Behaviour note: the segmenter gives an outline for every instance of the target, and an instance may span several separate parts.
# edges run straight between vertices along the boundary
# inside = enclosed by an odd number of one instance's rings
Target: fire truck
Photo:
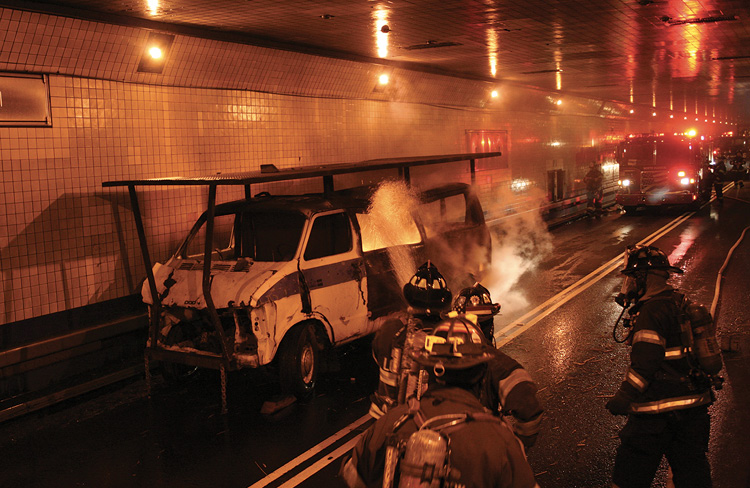
[[[675,134],[662,134],[652,133],[629,136],[617,146],[616,160],[619,165],[619,176],[618,189],[615,200],[627,212],[632,212],[641,207],[651,207],[681,205],[698,208],[704,199],[704,172],[709,170],[704,166],[710,147],[693,131]]]

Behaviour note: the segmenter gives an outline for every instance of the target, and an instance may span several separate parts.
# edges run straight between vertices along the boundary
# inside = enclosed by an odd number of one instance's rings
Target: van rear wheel
[[[314,326],[308,323],[295,326],[289,333],[282,343],[279,358],[279,376],[282,392],[292,394],[299,399],[306,399],[312,396],[317,380],[320,367],[320,346],[317,340]]]

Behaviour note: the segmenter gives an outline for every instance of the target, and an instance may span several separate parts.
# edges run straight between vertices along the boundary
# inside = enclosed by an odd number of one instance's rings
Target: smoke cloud
[[[539,210],[546,195],[539,189],[530,189],[523,200],[519,205],[519,198],[508,189],[498,193],[495,202],[489,210],[491,214],[506,213],[509,207],[513,206],[513,213],[509,216],[490,221],[493,242],[491,267],[482,279],[482,284],[490,290],[493,301],[501,304],[501,314],[510,314],[525,309],[529,304],[523,292],[518,286],[521,276],[537,267],[539,263],[553,251],[552,238]]]
[[[493,301],[502,305],[501,314],[509,315],[525,309],[528,305],[528,300],[518,286],[520,278],[526,273],[535,269],[553,250],[552,238],[542,217],[540,208],[545,199],[544,191],[530,188],[520,197],[507,188],[497,190],[491,203],[484,202],[486,215],[504,215],[488,221],[492,238],[492,252],[490,265],[485,247],[478,242],[448,242],[435,239],[442,229],[433,228],[430,253],[433,260],[447,280],[449,287],[454,295],[463,287],[479,282],[490,290]],[[412,217],[421,210],[417,192],[401,181],[388,181],[381,183],[372,198],[366,215],[360,223],[362,228],[363,248],[367,250],[386,247],[399,284],[403,285],[410,279],[419,264],[405,244],[419,243],[419,236]],[[502,318],[498,316],[497,321],[502,322]]]

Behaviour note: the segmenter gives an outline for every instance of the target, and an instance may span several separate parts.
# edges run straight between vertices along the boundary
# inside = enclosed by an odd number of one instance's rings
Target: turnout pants
[[[651,415],[630,415],[626,424],[620,433],[621,444],[617,450],[613,478],[613,483],[620,488],[649,488],[663,456],[666,456],[673,473],[673,481],[676,488],[711,488],[710,468],[706,455],[708,448],[710,425],[708,405],[689,409]]]

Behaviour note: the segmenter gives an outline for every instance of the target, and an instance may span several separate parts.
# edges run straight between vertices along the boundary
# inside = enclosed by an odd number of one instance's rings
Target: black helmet
[[[434,313],[436,314],[450,306],[452,295],[448,287],[445,279],[435,266],[428,261],[417,269],[416,273],[412,277],[403,287],[403,293],[407,303],[416,309],[423,310],[429,314]]]
[[[452,311],[447,316],[446,320],[436,326],[431,335],[426,336],[424,347],[413,354],[413,359],[439,380],[443,380],[447,383],[464,383],[473,384],[479,381],[486,367],[485,363],[491,359],[490,348],[478,326],[466,316]]]
[[[469,313],[477,316],[479,321],[481,322],[497,314],[501,308],[500,304],[492,302],[489,290],[477,282],[473,286],[462,289],[456,296],[453,302],[453,309],[460,314],[465,314]]]
[[[671,265],[665,253],[656,247],[652,246],[629,246],[626,251],[624,257],[624,266],[620,273],[627,275],[631,275],[641,271],[656,270],[660,270],[682,274],[683,270]]]

